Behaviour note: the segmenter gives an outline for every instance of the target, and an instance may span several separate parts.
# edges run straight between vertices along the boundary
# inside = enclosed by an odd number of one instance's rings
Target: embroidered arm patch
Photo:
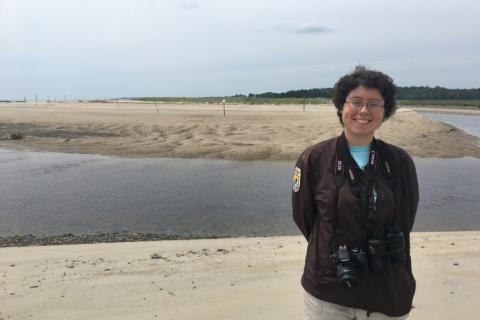
[[[301,169],[297,167],[295,167],[293,178],[293,182],[292,186],[293,192],[297,192],[300,190],[301,174]]]

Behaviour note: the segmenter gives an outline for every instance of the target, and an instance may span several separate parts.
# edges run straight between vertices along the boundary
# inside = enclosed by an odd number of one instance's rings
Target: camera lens
[[[355,286],[357,282],[358,279],[356,270],[350,265],[339,264],[337,267],[337,279],[340,285],[345,288],[351,288]]]

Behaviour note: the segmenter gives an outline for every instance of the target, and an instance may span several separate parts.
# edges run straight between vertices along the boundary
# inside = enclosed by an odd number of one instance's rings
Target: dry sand
[[[283,237],[189,240],[39,247],[0,248],[0,319],[182,319],[259,319],[302,319],[302,293],[299,281],[302,272],[306,241],[300,236]],[[412,233],[412,256],[417,284],[417,291],[410,319],[432,320],[453,319],[475,319],[480,295],[480,232],[444,232],[440,233]]]
[[[160,104],[156,108],[154,104],[112,103],[53,103],[36,105],[29,103],[0,103],[0,147],[23,149],[96,154],[133,157],[173,157],[214,158],[238,160],[294,160],[307,146],[339,134],[341,130],[333,105],[306,106],[306,112],[302,112],[302,106],[226,105],[226,117],[223,117],[222,105],[196,105]],[[471,136],[449,125],[425,118],[421,115],[408,109],[400,109],[394,117],[383,124],[376,136],[406,149],[414,157],[462,157],[467,156],[480,158],[479,138]],[[10,134],[19,132],[25,134],[24,140],[9,140]],[[475,114],[480,115],[480,111],[471,110]]]

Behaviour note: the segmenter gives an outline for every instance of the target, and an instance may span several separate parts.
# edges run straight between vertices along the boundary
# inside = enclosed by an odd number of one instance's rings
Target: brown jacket
[[[412,273],[410,254],[410,232],[412,228],[419,198],[417,178],[414,164],[411,158],[404,150],[389,144],[385,144],[389,151],[395,186],[393,190],[388,186],[386,173],[383,166],[376,170],[375,189],[377,193],[376,210],[370,210],[368,216],[368,227],[377,230],[384,230],[387,225],[396,224],[405,235],[405,252],[407,258],[405,262],[393,262],[389,259],[384,261],[384,269],[379,272],[368,271],[360,275],[360,279],[354,288],[344,289],[337,282],[335,264],[329,259],[334,229],[336,242],[355,248],[364,246],[362,223],[362,212],[347,182],[343,183],[338,192],[338,202],[335,177],[336,138],[313,145],[306,149],[297,161],[292,200],[294,220],[304,235],[308,242],[304,271],[301,282],[305,290],[317,298],[344,306],[363,309],[369,312],[380,312],[390,316],[399,316],[407,314],[411,310],[413,297],[415,290],[415,280]],[[359,172],[360,181],[366,184],[367,178],[365,172]],[[379,153],[379,162],[386,155]]]

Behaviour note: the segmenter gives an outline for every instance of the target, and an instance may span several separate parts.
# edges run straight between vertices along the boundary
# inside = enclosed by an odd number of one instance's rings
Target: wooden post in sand
[[[157,124],[157,128],[159,128],[159,124],[160,120],[159,111],[157,106],[157,102],[155,100],[154,103],[157,115],[156,120]]]
[[[226,100],[224,99],[222,100],[223,106],[223,112],[224,118],[226,116],[225,111],[225,106]]]

